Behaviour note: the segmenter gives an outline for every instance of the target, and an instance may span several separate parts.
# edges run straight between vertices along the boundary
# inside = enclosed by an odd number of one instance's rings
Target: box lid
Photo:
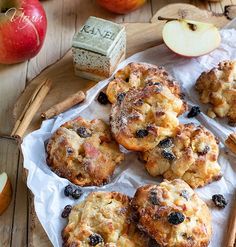
[[[73,47],[83,48],[84,49],[99,53],[108,56],[112,50],[119,39],[121,38],[122,34],[125,30],[124,26],[117,24],[116,23],[99,18],[91,16],[90,16],[84,25],[80,30],[81,31],[77,32],[73,38]]]

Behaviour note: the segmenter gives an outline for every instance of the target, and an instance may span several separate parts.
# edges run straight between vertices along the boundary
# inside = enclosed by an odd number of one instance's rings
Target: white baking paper
[[[88,92],[86,101],[81,105],[70,110],[54,119],[44,121],[40,129],[28,135],[24,140],[22,146],[22,150],[24,157],[24,167],[29,170],[27,181],[27,185],[34,195],[34,202],[37,215],[49,238],[54,246],[62,246],[61,233],[63,227],[67,224],[67,220],[61,218],[60,215],[65,205],[69,204],[73,205],[76,204],[85,198],[89,192],[98,190],[107,191],[119,191],[131,196],[139,186],[149,183],[159,183],[161,179],[153,178],[146,172],[142,163],[138,161],[136,153],[131,152],[127,153],[125,160],[116,170],[111,183],[105,186],[99,187],[88,187],[83,189],[84,193],[80,200],[74,200],[64,196],[63,189],[69,182],[65,179],[59,177],[50,170],[46,164],[45,143],[56,129],[63,123],[80,115],[86,119],[101,118],[108,122],[110,106],[103,106],[96,102],[96,97],[99,91],[106,86],[109,80],[105,80],[100,82]],[[207,106],[200,103],[198,96],[194,89],[195,82],[201,72],[209,69],[218,64],[220,61],[228,59],[236,59],[236,30],[233,29],[221,30],[222,44],[218,49],[211,53],[202,57],[189,59],[175,55],[175,54],[167,49],[165,45],[161,45],[136,54],[124,61],[119,67],[120,68],[132,61],[139,62],[144,62],[159,65],[164,65],[171,74],[179,81],[186,96],[186,99],[189,105],[200,105],[203,112],[197,118],[194,122],[199,122],[212,131],[221,140],[219,163],[222,169],[224,176],[220,181],[214,182],[202,188],[196,190],[197,194],[208,204],[212,212],[213,226],[213,236],[210,245],[212,247],[224,247],[224,234],[226,230],[233,198],[233,194],[236,187],[236,156],[224,147],[223,143],[228,134],[236,129],[228,126],[225,120],[218,119],[214,120],[205,115]],[[223,194],[229,202],[228,206],[222,210],[217,209],[213,207],[211,200],[212,195],[218,193]],[[182,122],[189,122],[193,119],[187,119],[186,114],[179,120]]]

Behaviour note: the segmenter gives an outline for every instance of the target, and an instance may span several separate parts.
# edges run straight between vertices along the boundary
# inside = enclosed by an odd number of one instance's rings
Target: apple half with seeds
[[[11,201],[12,197],[12,188],[11,183],[9,178],[5,172],[4,171],[1,175],[0,173],[0,215],[4,214],[3,213],[8,207]]]
[[[167,22],[164,27],[162,32],[163,36],[164,43],[174,52],[180,55],[187,57],[197,57],[208,53],[214,50],[220,45],[221,41],[221,37],[219,32],[217,28],[213,24],[183,19],[174,19]]]

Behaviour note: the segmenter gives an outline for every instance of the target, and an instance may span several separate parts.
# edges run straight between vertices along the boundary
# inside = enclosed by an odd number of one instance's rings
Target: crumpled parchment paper
[[[61,213],[65,205],[69,204],[73,205],[78,203],[85,198],[89,192],[98,190],[105,191],[119,191],[131,196],[139,186],[149,183],[159,183],[161,179],[152,177],[146,172],[142,163],[138,161],[136,153],[128,152],[124,162],[117,168],[110,184],[100,187],[85,187],[83,196],[77,201],[64,196],[63,189],[69,182],[65,179],[59,177],[50,170],[46,164],[45,142],[61,124],[80,115],[86,119],[100,118],[108,121],[110,110],[110,106],[102,106],[96,100],[98,92],[106,86],[109,80],[105,80],[100,82],[94,87],[88,91],[86,100],[83,104],[68,111],[51,120],[44,121],[40,129],[26,136],[23,141],[22,148],[24,159],[24,167],[29,170],[27,181],[27,185],[34,195],[34,202],[37,215],[49,238],[54,246],[62,246],[61,231],[68,221],[60,217]],[[226,120],[218,119],[214,120],[205,115],[207,106],[200,103],[198,96],[194,88],[195,81],[202,72],[211,68],[223,60],[232,59],[236,59],[236,30],[232,29],[225,29],[221,31],[222,43],[218,49],[207,55],[197,58],[188,59],[176,55],[167,49],[165,45],[154,47],[134,55],[119,65],[118,69],[132,61],[139,62],[144,62],[159,65],[164,65],[169,72],[179,81],[186,96],[185,98],[189,105],[200,105],[202,112],[196,119],[187,119],[185,113],[180,119],[181,122],[192,122],[201,123],[215,134],[221,140],[219,162],[224,176],[220,181],[214,182],[202,188],[196,190],[197,194],[208,204],[212,212],[213,226],[213,234],[210,246],[215,247],[224,246],[224,235],[226,230],[232,204],[233,194],[236,188],[236,156],[226,149],[223,143],[228,134],[236,129],[227,125]],[[217,209],[213,207],[211,200],[212,194],[220,193],[224,195],[229,202],[228,206],[222,210]]]

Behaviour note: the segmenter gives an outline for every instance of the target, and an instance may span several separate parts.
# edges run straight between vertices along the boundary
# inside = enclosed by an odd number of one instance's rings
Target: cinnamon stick
[[[236,190],[234,193],[234,197],[232,201],[233,201],[233,207],[229,217],[229,222],[226,237],[227,235],[226,245],[224,246],[229,247],[234,247],[236,243]]]
[[[51,80],[46,79],[36,88],[33,94],[30,99],[27,103],[18,119],[17,120],[11,134],[12,137],[19,139],[21,139],[23,136],[34,116],[41,105],[46,96],[50,90],[52,84]]]
[[[46,111],[40,114],[43,119],[48,119],[53,117],[67,110],[73,106],[77,104],[82,102],[85,98],[86,97],[83,91],[78,91],[78,92],[72,95],[71,95],[63,101],[53,106]]]
[[[226,146],[234,153],[236,154],[236,133],[231,133],[225,141]]]

